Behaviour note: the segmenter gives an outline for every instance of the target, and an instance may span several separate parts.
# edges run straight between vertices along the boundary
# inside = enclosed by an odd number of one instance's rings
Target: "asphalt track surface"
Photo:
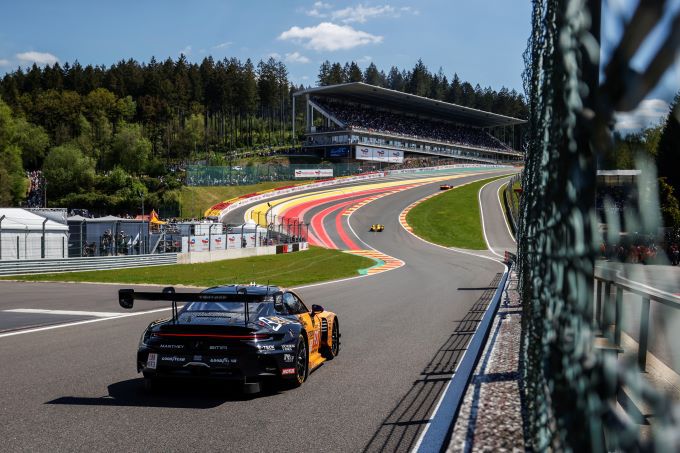
[[[115,318],[63,314],[60,322],[77,320],[83,324],[52,328],[56,316],[3,310],[42,309],[93,312],[122,312],[116,301],[117,285],[0,282],[0,316],[6,324],[0,335],[0,434],[4,450],[59,451],[112,450],[135,451],[241,451],[246,448],[257,451],[291,450],[328,451],[407,451],[413,446],[454,370],[492,295],[503,268],[498,262],[427,244],[404,230],[398,222],[399,213],[411,203],[438,190],[438,182],[377,199],[342,219],[342,229],[357,235],[352,239],[363,248],[367,245],[404,261],[406,266],[374,276],[300,288],[303,298],[338,313],[342,337],[341,355],[314,372],[300,389],[285,391],[272,387],[257,396],[244,396],[237,387],[189,381],[170,384],[153,394],[145,393],[134,363],[139,336],[149,322],[170,312],[157,302],[138,307],[131,316]],[[488,185],[482,193],[489,242],[498,252],[508,244],[499,203],[493,199],[494,186]],[[501,173],[495,172],[451,179],[453,186]],[[332,238],[340,240],[335,222],[323,220]],[[377,234],[366,231],[371,223],[384,223],[385,232]],[[322,204],[307,213],[311,216],[329,207]],[[44,330],[25,328],[40,324]]]

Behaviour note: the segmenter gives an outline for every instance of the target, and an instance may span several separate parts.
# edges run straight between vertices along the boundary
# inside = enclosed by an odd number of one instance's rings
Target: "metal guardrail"
[[[621,347],[621,337],[623,302],[623,290],[641,296],[641,303],[640,322],[638,327],[639,341],[637,361],[641,371],[646,371],[646,360],[648,349],[650,302],[654,301],[676,309],[680,309],[680,297],[657,290],[643,288],[633,282],[623,282],[617,273],[621,271],[610,269],[597,269],[594,276],[596,283],[595,321],[602,331],[613,326],[614,332],[612,342],[617,347]],[[613,305],[611,302],[612,297],[612,285],[616,288]]]
[[[501,296],[507,285],[512,263],[507,266],[499,285],[470,342],[451,379],[439,401],[436,409],[412,453],[438,453],[446,450],[446,443],[457,417],[468,387],[471,381],[478,362],[482,354],[501,300]]]
[[[102,270],[120,268],[140,267],[175,264],[177,263],[177,253],[169,253],[167,254],[122,256],[83,257],[56,259],[24,260],[0,261],[0,276],[4,276],[77,271]]]

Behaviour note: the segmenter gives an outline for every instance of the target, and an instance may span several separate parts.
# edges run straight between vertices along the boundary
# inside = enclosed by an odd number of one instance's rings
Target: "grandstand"
[[[522,161],[523,155],[517,149],[520,134],[515,134],[516,126],[523,124],[524,120],[519,119],[366,84],[361,82],[356,82],[300,90],[293,94],[294,99],[303,95],[305,103],[305,137],[302,147],[306,154],[313,154],[330,161],[347,161],[352,160],[399,164],[412,159],[429,157],[454,158],[464,162],[503,163]],[[293,131],[295,136],[295,121],[293,121]]]

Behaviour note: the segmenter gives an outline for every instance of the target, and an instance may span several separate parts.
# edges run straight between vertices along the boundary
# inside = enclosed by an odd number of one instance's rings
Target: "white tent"
[[[61,258],[66,257],[68,238],[68,226],[19,208],[0,208],[0,260],[53,258]],[[44,254],[43,251],[43,239],[44,241]]]

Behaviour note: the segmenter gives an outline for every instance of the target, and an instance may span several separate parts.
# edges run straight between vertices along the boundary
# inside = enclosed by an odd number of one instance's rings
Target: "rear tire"
[[[157,389],[158,385],[157,380],[153,378],[148,377],[144,377],[143,381],[144,389],[147,392],[152,392]]]
[[[299,335],[295,351],[295,376],[291,379],[284,379],[283,382],[284,386],[288,388],[296,388],[301,386],[305,381],[308,375],[309,363],[309,359],[307,349],[307,341],[303,335]]]
[[[334,320],[331,335],[331,347],[326,346],[323,351],[324,358],[328,361],[332,360],[335,357],[339,354],[340,344],[340,334],[337,320]]]

